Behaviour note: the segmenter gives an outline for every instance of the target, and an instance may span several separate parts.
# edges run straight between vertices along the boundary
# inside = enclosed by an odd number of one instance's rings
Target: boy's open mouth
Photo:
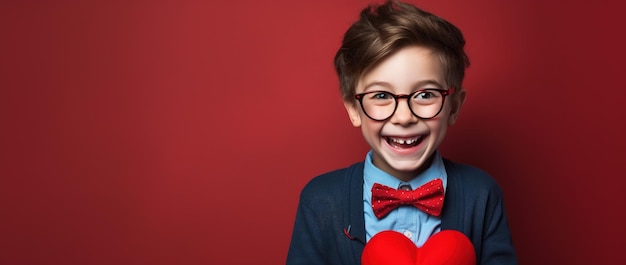
[[[417,137],[406,138],[386,137],[384,137],[388,144],[391,146],[395,148],[410,148],[416,146],[422,141],[423,137],[421,136],[415,136]]]

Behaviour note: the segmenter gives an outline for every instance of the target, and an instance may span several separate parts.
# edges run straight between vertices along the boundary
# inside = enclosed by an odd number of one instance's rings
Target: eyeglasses
[[[447,90],[441,89],[426,89],[418,90],[410,94],[397,95],[386,91],[373,91],[365,93],[356,94],[355,97],[359,102],[366,116],[375,121],[383,121],[390,118],[395,112],[397,108],[399,99],[406,98],[409,108],[413,115],[421,119],[431,119],[438,115],[442,110],[446,96],[451,95],[455,92],[454,86]]]

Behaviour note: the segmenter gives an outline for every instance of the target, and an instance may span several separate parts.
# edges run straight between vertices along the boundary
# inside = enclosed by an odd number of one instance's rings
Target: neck
[[[420,167],[415,170],[411,171],[401,171],[393,169],[390,165],[382,166],[377,165],[376,157],[374,157],[373,162],[376,166],[387,173],[404,182],[408,182],[418,176],[431,166],[431,165],[434,160],[435,154],[432,154]]]

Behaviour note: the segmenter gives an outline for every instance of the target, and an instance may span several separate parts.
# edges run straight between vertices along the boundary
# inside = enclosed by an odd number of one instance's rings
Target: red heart
[[[465,235],[458,231],[452,230],[444,230],[430,237],[421,248],[416,247],[414,243],[408,238],[399,232],[389,230],[380,232],[371,238],[365,246],[361,259],[363,265],[470,265],[475,265],[476,261],[474,249],[472,243]]]

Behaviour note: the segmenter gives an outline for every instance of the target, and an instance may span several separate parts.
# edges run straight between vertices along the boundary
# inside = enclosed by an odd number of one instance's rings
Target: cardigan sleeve
[[[513,265],[517,264],[517,256],[513,244],[511,234],[506,216],[502,192],[500,188],[496,186],[492,191],[487,203],[488,207],[487,208],[483,239],[483,246],[481,256],[481,264],[488,265],[497,265],[501,264],[506,265]]]
[[[295,222],[287,257],[287,265],[304,265],[317,264],[321,265],[344,264],[345,248],[344,244],[338,243],[348,240],[342,233],[341,226],[343,203],[341,185],[345,171],[335,171],[330,173],[319,176],[311,180],[302,190],[296,214]]]
[[[291,240],[287,257],[286,265],[327,264],[326,257],[322,254],[325,253],[320,232],[319,234],[320,226],[318,221],[315,217],[316,215],[312,208],[307,203],[305,199],[301,196],[296,215],[296,217]]]

